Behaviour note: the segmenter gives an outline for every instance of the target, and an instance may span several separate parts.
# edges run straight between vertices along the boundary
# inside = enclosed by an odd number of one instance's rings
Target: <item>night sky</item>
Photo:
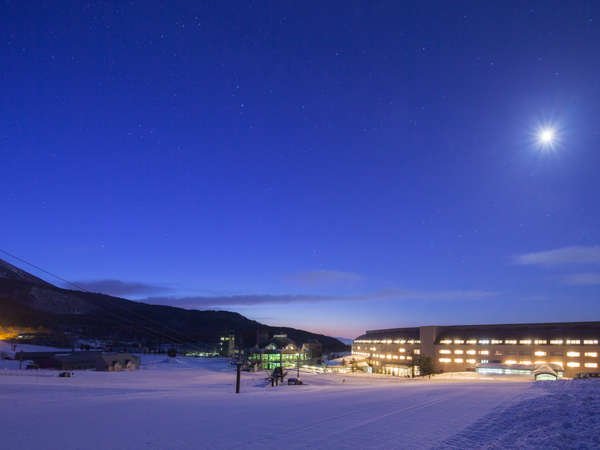
[[[0,248],[91,290],[189,308],[227,309],[273,325],[286,325],[353,338],[366,329],[417,325],[600,319],[600,2],[414,2],[194,2],[46,2],[2,1],[0,8],[1,77],[0,114]],[[556,133],[550,145],[540,145],[537,134],[546,127]],[[41,274],[3,253],[0,258]]]

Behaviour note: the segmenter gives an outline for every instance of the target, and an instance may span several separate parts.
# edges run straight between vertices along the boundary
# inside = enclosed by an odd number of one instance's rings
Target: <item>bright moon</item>
[[[536,136],[537,144],[540,149],[544,149],[548,150],[553,149],[557,145],[558,141],[558,136],[557,132],[555,128],[551,126],[545,126],[537,129]]]
[[[550,145],[554,142],[555,136],[555,131],[551,128],[543,128],[539,133],[539,134],[538,138],[541,144],[546,145]]]

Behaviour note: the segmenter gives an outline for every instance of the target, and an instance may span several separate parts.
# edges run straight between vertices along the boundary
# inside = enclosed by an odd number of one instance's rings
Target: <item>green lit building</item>
[[[275,335],[264,348],[256,348],[251,351],[249,355],[249,361],[261,369],[271,370],[277,367],[292,368],[307,360],[310,356],[307,352],[303,351],[291,340],[285,335]]]

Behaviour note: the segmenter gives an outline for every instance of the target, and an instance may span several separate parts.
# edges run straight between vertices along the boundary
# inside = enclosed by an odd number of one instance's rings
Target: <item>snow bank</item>
[[[495,411],[478,421],[441,445],[439,449],[462,448],[489,449],[526,448],[562,449],[566,448],[593,449],[600,448],[600,380],[571,380],[539,382],[534,385],[531,394],[541,394]]]

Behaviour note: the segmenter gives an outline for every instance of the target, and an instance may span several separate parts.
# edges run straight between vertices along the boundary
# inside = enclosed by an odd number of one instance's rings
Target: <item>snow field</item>
[[[397,378],[323,374],[302,374],[303,386],[267,386],[264,373],[242,373],[242,394],[234,394],[235,369],[222,359],[167,358],[163,356],[144,356],[140,371],[112,373],[88,371],[77,372],[72,379],[53,376],[12,376],[0,376],[0,414],[3,448],[17,449],[233,449],[406,448],[427,448],[451,444],[451,439],[487,415],[515,404],[521,399],[545,395],[545,391],[533,388],[531,383],[461,380],[416,381]]]

